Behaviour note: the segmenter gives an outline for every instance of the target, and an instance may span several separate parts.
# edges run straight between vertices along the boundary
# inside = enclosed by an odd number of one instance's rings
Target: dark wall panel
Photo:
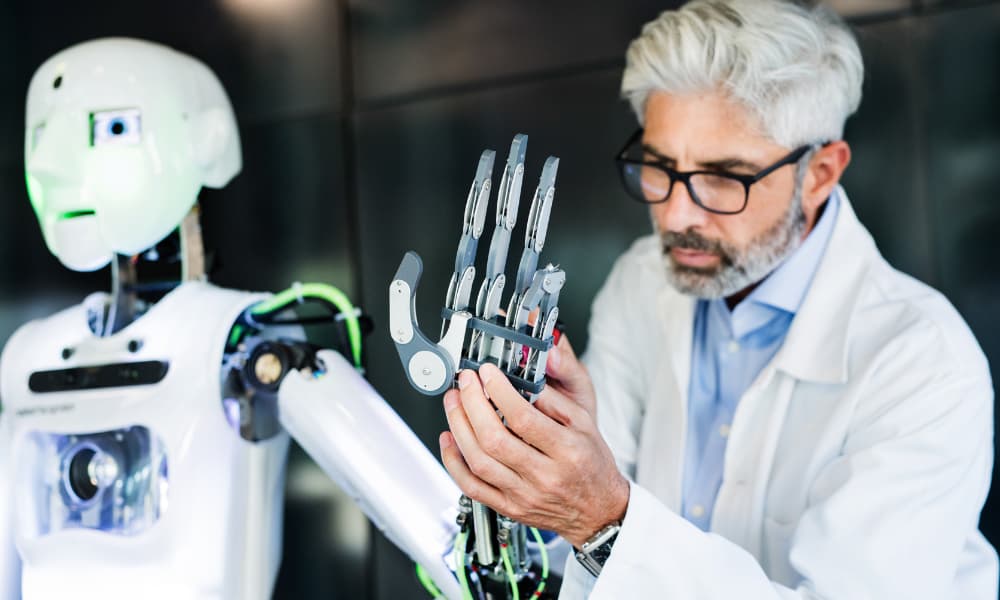
[[[347,199],[344,183],[344,163],[341,118],[335,115],[320,115],[314,117],[287,119],[243,126],[241,134],[244,148],[243,172],[222,190],[204,190],[201,196],[202,220],[208,245],[214,249],[217,265],[213,278],[219,285],[274,290],[286,288],[294,281],[321,281],[335,284],[352,294],[352,267],[349,263],[349,230]]]
[[[857,32],[866,68],[862,103],[857,113],[848,120],[844,136],[853,149],[852,161],[843,178],[843,184],[862,222],[869,228],[882,252],[895,267],[932,284],[937,284],[937,273],[933,256],[925,180],[921,175],[924,163],[922,130],[918,121],[918,66],[914,57],[919,41],[914,39],[914,19],[902,19],[860,27]]]
[[[528,73],[545,73],[603,63],[623,64],[624,51],[643,23],[650,20],[663,10],[681,4],[676,0],[641,0],[613,5],[598,0],[537,2],[530,0],[422,0],[350,0],[356,95],[360,103],[451,87],[474,87],[478,84],[521,76]]]
[[[1000,150],[1000,116],[996,108],[1000,90],[1000,5],[985,6],[943,13],[921,20],[917,31],[921,44],[917,59],[921,67],[922,103],[920,117],[926,136],[926,164],[920,175],[925,178],[934,232],[933,252],[939,274],[940,288],[957,307],[969,324],[990,360],[995,388],[1000,379],[1000,243],[997,233],[1000,229],[1000,170],[995,166]],[[1000,491],[995,484],[983,515],[982,526],[995,545],[1000,545]]]
[[[17,27],[13,2],[2,2],[0,6],[0,55],[6,59],[0,61],[0,81],[6,82],[0,89],[0,116],[0,139],[5,141],[0,146],[0,164],[19,161],[20,154],[18,141],[21,135],[18,119],[10,117],[22,111],[22,95],[19,89],[9,83],[16,80],[18,54],[15,34]]]

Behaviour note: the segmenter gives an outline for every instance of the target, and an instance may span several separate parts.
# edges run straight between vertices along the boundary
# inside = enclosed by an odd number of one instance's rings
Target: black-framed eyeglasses
[[[799,147],[769,166],[752,175],[713,170],[704,170],[680,172],[669,167],[662,161],[645,159],[642,147],[636,144],[642,137],[643,129],[639,129],[628,141],[615,158],[623,184],[630,197],[644,204],[653,204],[665,202],[669,199],[675,183],[679,181],[684,184],[691,199],[704,210],[717,214],[730,215],[742,212],[747,206],[751,186],[782,167],[799,161],[814,145],[810,144]]]

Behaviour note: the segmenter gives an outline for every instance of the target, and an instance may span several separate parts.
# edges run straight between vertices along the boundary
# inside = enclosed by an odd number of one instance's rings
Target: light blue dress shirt
[[[836,191],[830,198],[816,226],[799,248],[730,312],[724,299],[698,301],[695,310],[687,430],[683,482],[682,516],[704,531],[709,531],[715,501],[722,482],[724,462],[730,428],[740,398],[779,349],[810,285],[830,238],[839,208],[839,198]]]

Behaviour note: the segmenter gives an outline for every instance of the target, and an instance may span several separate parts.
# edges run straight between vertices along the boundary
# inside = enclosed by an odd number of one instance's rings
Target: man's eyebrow
[[[753,174],[761,171],[764,167],[744,159],[733,157],[727,157],[725,158],[701,162],[697,163],[698,170],[719,171],[731,172],[738,171],[745,171]],[[676,160],[663,154],[648,144],[642,144],[642,151],[669,165],[673,165]]]
[[[675,163],[674,159],[667,156],[661,153],[651,146],[645,143],[641,145],[644,152],[653,156],[660,161],[671,164]]]
[[[739,171],[746,171],[750,174],[754,174],[764,169],[764,167],[755,163],[739,158],[732,157],[698,163],[699,168],[714,171],[724,171],[728,172]]]

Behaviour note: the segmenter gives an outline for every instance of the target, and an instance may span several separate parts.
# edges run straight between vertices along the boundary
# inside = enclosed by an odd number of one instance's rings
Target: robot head
[[[107,264],[116,253],[132,255],[155,245],[176,228],[196,201],[201,186],[220,188],[241,170],[240,142],[232,106],[219,80],[203,63],[161,45],[133,39],[109,38],[79,44],[54,55],[35,72],[29,87],[26,106],[25,161],[28,193],[49,249],[65,266],[78,271],[96,270]]]

